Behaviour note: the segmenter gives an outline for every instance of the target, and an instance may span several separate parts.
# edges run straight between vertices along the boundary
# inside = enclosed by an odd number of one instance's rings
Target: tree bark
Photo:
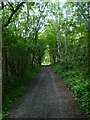
[[[60,10],[59,12],[60,5],[59,7],[60,3],[58,2],[57,10],[56,19],[56,25],[57,23],[56,28],[56,36],[58,49],[58,53],[59,63],[60,61],[61,55],[60,48],[61,44],[60,39]]]
[[[8,79],[8,62],[7,53],[7,49],[5,48],[2,49],[3,55],[3,64],[5,72],[5,80]]]
[[[89,55],[88,60],[88,73],[90,77],[90,2],[88,2],[88,14],[89,18],[88,27],[88,57]]]
[[[67,59],[67,7],[66,9],[66,17],[65,30],[65,40],[64,38],[65,46],[65,63]]]

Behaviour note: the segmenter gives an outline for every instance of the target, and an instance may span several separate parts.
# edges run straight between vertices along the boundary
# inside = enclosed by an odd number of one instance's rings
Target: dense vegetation
[[[7,115],[7,111],[13,101],[17,99],[17,97],[21,95],[25,89],[36,73],[39,69],[41,64],[49,63],[54,64],[55,71],[60,74],[67,85],[74,93],[77,99],[82,105],[87,115],[90,111],[89,108],[89,104],[90,90],[89,86],[90,80],[89,82],[90,76],[89,72],[90,70],[90,22],[89,7],[90,3],[81,3],[77,2],[77,3],[72,2],[60,3],[59,2],[53,3],[49,2],[45,2],[41,0],[41,2],[4,2],[1,3],[2,7],[1,11],[2,13],[2,50],[3,60],[2,65],[3,77],[2,75],[3,83],[3,116]]]
[[[89,79],[86,74],[86,70],[87,68],[80,66],[66,65],[68,66],[68,70],[66,66],[58,64],[56,64],[52,67],[54,67],[55,73],[59,74],[62,80],[64,80],[64,82],[68,88],[70,90],[74,93],[74,97],[81,105],[83,109],[88,117],[89,119],[90,117],[89,112],[90,114],[90,109],[89,105],[90,107],[90,102],[89,97],[90,99],[90,93],[89,91],[90,87],[90,83]]]

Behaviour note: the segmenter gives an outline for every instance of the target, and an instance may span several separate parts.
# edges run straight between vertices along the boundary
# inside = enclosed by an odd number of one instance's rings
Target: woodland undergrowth
[[[82,66],[76,65],[78,66],[74,66],[70,64],[69,65],[67,64],[68,65],[55,64],[53,67],[55,71],[55,73],[59,74],[62,79],[62,81],[63,79],[66,86],[67,86],[69,90],[71,90],[74,94],[74,96],[75,100],[76,100],[80,103],[88,118],[90,118],[90,100],[89,102],[90,94],[90,87],[89,89],[90,83],[89,76],[87,74],[87,68],[86,68]]]
[[[23,77],[10,76],[10,79],[13,79],[11,80],[15,82],[10,83],[8,87],[4,90],[2,90],[6,92],[3,93],[3,100],[2,107],[3,105],[2,110],[2,118],[4,118],[9,115],[9,110],[12,104],[16,101],[17,101],[20,96],[24,94],[22,93],[26,92],[24,91],[27,90],[28,86],[33,80],[36,75],[40,69],[40,66],[36,66],[38,67],[32,68],[32,69],[27,71],[23,76]]]

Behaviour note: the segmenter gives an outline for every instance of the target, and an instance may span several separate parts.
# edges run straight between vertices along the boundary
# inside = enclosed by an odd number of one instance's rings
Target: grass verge
[[[65,66],[58,64],[56,64],[54,65],[53,66],[55,73],[59,74],[60,76],[64,81],[64,82],[68,87],[74,94],[75,95],[75,99],[80,103],[87,116],[88,119],[90,119],[90,87],[89,89],[90,85],[90,82],[89,77],[85,74],[88,72],[86,72],[87,70],[85,68],[76,66],[74,67],[69,66],[71,65]]]

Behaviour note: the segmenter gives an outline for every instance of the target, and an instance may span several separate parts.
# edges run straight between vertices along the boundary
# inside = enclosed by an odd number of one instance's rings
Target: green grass
[[[28,70],[23,77],[24,78],[19,78],[14,76],[13,75],[11,79],[13,79],[14,83],[13,81],[7,89],[8,93],[5,92],[4,99],[3,97],[2,111],[2,117],[4,118],[9,115],[9,112],[8,111],[13,102],[18,100],[18,99],[24,92],[27,88],[30,82],[32,82],[32,81],[36,75],[40,68],[40,66],[36,66],[38,67],[31,69],[33,70]]]
[[[55,71],[55,73],[59,74],[64,82],[68,87],[74,94],[76,100],[80,103],[88,118],[90,118],[89,113],[90,115],[90,100],[89,102],[90,98],[90,93],[89,89],[90,91],[89,85],[90,87],[90,81],[86,73],[88,73],[85,71],[88,71],[84,68],[79,66],[71,67],[69,64],[67,68],[67,66],[63,66],[59,64],[55,64],[53,67]]]

